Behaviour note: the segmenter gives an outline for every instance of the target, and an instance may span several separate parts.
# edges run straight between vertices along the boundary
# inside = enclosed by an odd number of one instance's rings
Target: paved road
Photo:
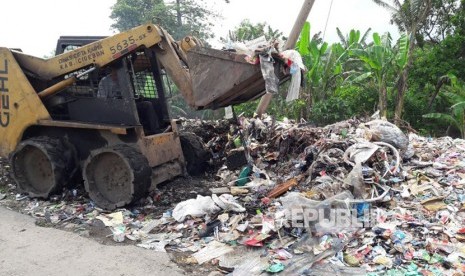
[[[81,237],[76,234],[55,229],[35,226],[33,218],[0,207],[0,275],[13,275],[17,276],[28,275],[51,275],[86,275],[110,275],[115,276],[144,275],[183,275],[181,270],[169,260],[167,254],[155,252],[133,246],[114,246],[102,245],[92,240]]]

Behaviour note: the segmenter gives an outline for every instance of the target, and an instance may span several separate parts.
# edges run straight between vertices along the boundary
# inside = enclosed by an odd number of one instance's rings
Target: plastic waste
[[[384,142],[390,144],[400,150],[406,151],[408,147],[409,141],[408,137],[395,125],[387,121],[383,120],[374,120],[360,125],[360,129],[366,139],[370,141],[379,141]]]
[[[362,171],[362,167],[360,162],[358,162],[352,170],[347,176],[344,180],[344,183],[348,185],[349,186],[353,187],[354,195],[355,198],[358,198],[365,199],[369,197],[365,188],[363,175]]]
[[[285,267],[284,264],[280,263],[276,263],[271,265],[266,269],[267,272],[274,273],[278,273],[284,270]]]
[[[197,261],[200,265],[212,259],[217,258],[225,254],[233,251],[234,249],[231,247],[227,245],[217,241],[212,241],[205,247],[201,250],[197,252],[192,255]]]
[[[216,195],[216,194],[212,194],[212,199],[219,207],[225,211],[241,212],[245,212],[246,210],[245,208],[240,205],[234,197],[230,194],[223,194],[219,196]]]
[[[291,81],[286,98],[286,102],[290,102],[299,98],[300,90],[302,75],[302,70],[306,71],[306,67],[303,63],[302,58],[299,52],[295,50],[287,50],[280,53],[280,55],[287,63],[290,67]]]
[[[245,245],[257,247],[261,247],[264,245],[263,242],[265,240],[271,236],[267,234],[258,234],[249,239],[244,242]]]
[[[274,70],[274,66],[273,64],[274,62],[271,57],[265,57],[262,55],[260,55],[260,62],[261,70],[263,77],[265,81],[266,92],[268,93],[272,93],[274,94],[278,92],[278,84],[279,80],[276,75]]]
[[[347,149],[344,154],[344,157],[351,161],[351,164],[364,163],[370,159],[373,155],[379,148],[377,145],[369,142],[361,142],[353,145],[348,148]]]
[[[210,236],[214,233],[215,229],[221,226],[221,221],[217,220],[210,222],[206,224],[204,228],[199,232],[199,237],[203,238],[204,237]]]
[[[276,251],[275,254],[278,258],[280,260],[287,260],[292,258],[293,256],[293,255],[284,249],[280,249]]]
[[[261,275],[265,269],[269,266],[267,258],[261,258],[262,250],[252,247],[237,247],[234,251],[223,255],[219,257],[219,266],[223,268],[234,269],[231,275],[236,276],[244,276]]]
[[[349,266],[353,267],[357,267],[360,266],[360,262],[361,260],[353,255],[349,254],[344,254],[344,262],[346,262]]]
[[[299,52],[295,50],[287,50],[280,53],[280,56],[286,60],[284,61],[289,61],[288,63],[296,64],[297,68],[304,70],[306,70],[306,68],[304,64],[301,56]],[[291,71],[291,74],[295,73],[297,71]]]
[[[376,264],[380,264],[388,268],[391,268],[393,266],[393,262],[392,259],[384,255],[380,255],[373,258],[373,262]]]
[[[237,186],[243,186],[247,184],[250,180],[249,176],[250,176],[252,172],[252,168],[251,166],[247,166],[243,168],[239,175],[239,177],[235,182]]]
[[[217,206],[211,197],[198,195],[196,199],[191,199],[178,203],[174,209],[172,214],[173,218],[179,222],[181,222],[185,220],[187,216],[197,217],[201,217],[206,215],[216,213],[222,209],[218,206]]]
[[[298,99],[300,94],[300,89],[301,85],[302,75],[300,68],[294,64],[292,64],[291,67],[291,72],[292,75],[290,84],[286,98],[286,102],[290,102]],[[296,72],[292,74],[292,72],[292,70]]]
[[[126,228],[124,225],[120,225],[120,226],[110,228],[113,234],[113,239],[114,241],[119,243],[124,242],[125,238],[125,234]]]
[[[336,207],[349,208],[351,204],[349,204],[344,201],[350,200],[354,198],[350,191],[344,191],[334,196],[322,201],[318,201],[309,199],[305,197],[301,194],[296,192],[289,192],[284,196],[280,198],[280,200],[284,208],[289,210],[293,208],[329,208]]]

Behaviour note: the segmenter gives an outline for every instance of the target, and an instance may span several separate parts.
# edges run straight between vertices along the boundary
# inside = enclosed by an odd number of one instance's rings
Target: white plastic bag
[[[239,204],[234,197],[230,194],[223,194],[218,197],[215,193],[212,196],[213,201],[220,207],[225,211],[244,212],[247,210]]]
[[[172,214],[173,218],[180,222],[184,221],[187,215],[194,217],[200,217],[208,214],[212,214],[217,212],[221,210],[215,203],[211,197],[198,195],[196,199],[190,199],[179,203],[174,209]]]
[[[290,60],[292,63],[290,68],[290,72],[292,76],[291,82],[286,99],[286,102],[290,102],[299,98],[300,91],[300,87],[302,76],[301,70],[307,70],[303,62],[301,55],[295,50],[286,50],[279,55],[286,60]]]
[[[300,94],[301,75],[301,71],[299,68],[296,73],[292,75],[291,81],[286,99],[286,102],[289,102],[298,99]]]

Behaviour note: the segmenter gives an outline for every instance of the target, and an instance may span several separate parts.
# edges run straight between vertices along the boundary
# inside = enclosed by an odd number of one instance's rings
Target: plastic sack
[[[357,132],[363,135],[366,140],[373,141],[379,141],[387,143],[403,151],[407,150],[409,142],[408,137],[395,125],[387,121],[383,120],[374,120],[361,125],[357,131]]]
[[[303,63],[302,58],[299,52],[295,50],[287,50],[280,53],[280,56],[286,60],[290,60],[292,63],[297,65],[299,67],[294,67],[294,70],[291,66],[291,74],[292,74],[296,73],[298,68],[299,68],[302,70],[306,70],[306,68],[304,64]]]
[[[176,221],[181,222],[185,220],[186,216],[199,217],[209,214],[215,213],[221,210],[215,203],[211,197],[198,195],[196,199],[191,199],[181,202],[177,204],[173,211],[172,216]]]
[[[286,97],[286,102],[290,102],[299,98],[300,93],[301,75],[301,71],[299,68],[296,73],[292,75],[292,77],[287,96]],[[291,67],[296,67],[294,62]]]
[[[354,194],[355,198],[364,198],[364,199],[368,198],[369,194],[368,195],[365,189],[364,180],[362,171],[362,167],[360,162],[357,162],[353,169],[352,170],[347,176],[344,180],[344,183],[348,185],[353,187]]]
[[[260,49],[260,48],[264,48],[268,46],[269,44],[264,35],[255,39],[247,41],[245,41],[245,45],[250,52],[249,53],[250,56],[252,56],[256,53],[254,52]]]
[[[247,210],[239,204],[234,197],[230,194],[223,194],[218,197],[216,194],[213,194],[212,197],[213,202],[217,204],[219,207],[225,211],[244,212]]]
[[[299,98],[300,91],[300,87],[302,76],[301,70],[307,70],[302,60],[300,53],[295,50],[286,50],[279,55],[286,60],[289,65],[290,63],[291,82],[286,99],[286,102],[290,102]]]
[[[312,200],[305,197],[301,194],[296,192],[287,192],[286,196],[279,198],[284,208],[289,210],[295,208],[317,208],[315,209],[322,208],[333,208],[337,207],[342,208],[348,208],[349,206],[343,201],[354,199],[354,198],[350,191],[344,191],[334,196],[329,198],[322,201]]]
[[[238,55],[239,54],[245,55],[251,58],[251,57],[255,56],[255,51],[261,48],[267,47],[268,43],[269,44],[264,36],[259,37],[259,38],[248,41],[242,42],[238,42],[228,41],[224,47],[226,49],[234,49]]]
[[[379,148],[377,145],[369,142],[360,142],[355,144],[354,144],[348,148],[347,149],[344,154],[344,158],[348,159],[352,162],[356,164],[360,163],[360,164],[364,163],[370,159],[373,155]]]
[[[274,94],[278,92],[278,83],[279,81],[275,73],[274,69],[273,60],[267,57],[260,55],[260,62],[261,70],[263,77],[265,81],[266,92]]]

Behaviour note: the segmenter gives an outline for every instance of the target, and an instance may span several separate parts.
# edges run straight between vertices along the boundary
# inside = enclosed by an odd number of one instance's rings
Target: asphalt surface
[[[169,256],[165,253],[155,252],[133,246],[117,246],[103,245],[93,240],[78,236],[77,234],[56,229],[39,227],[34,224],[34,218],[0,207],[0,275],[22,275],[83,275],[117,275],[121,276],[138,275],[183,275],[182,270],[169,260]]]

